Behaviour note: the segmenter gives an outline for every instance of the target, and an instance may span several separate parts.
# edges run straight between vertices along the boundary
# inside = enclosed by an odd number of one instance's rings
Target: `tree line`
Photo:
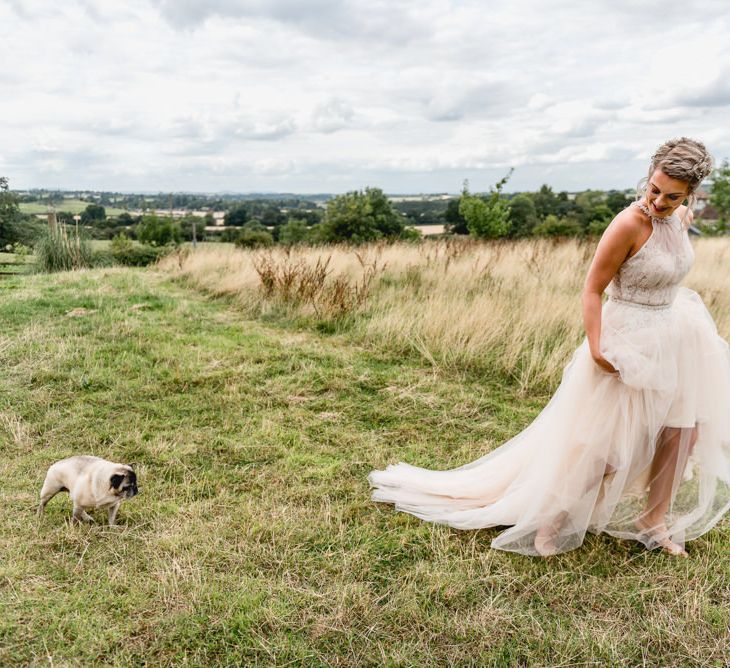
[[[533,192],[505,194],[503,190],[511,175],[511,171],[485,193],[472,193],[466,181],[460,195],[449,199],[392,202],[381,189],[370,187],[329,198],[324,208],[312,199],[296,197],[274,199],[254,198],[225,201],[224,227],[217,231],[211,212],[203,218],[191,214],[176,219],[154,213],[108,215],[102,202],[91,202],[81,214],[80,226],[93,238],[113,239],[121,236],[155,247],[196,239],[200,241],[214,239],[233,242],[246,248],[281,244],[349,242],[362,243],[385,239],[417,239],[420,235],[414,225],[443,224],[446,234],[465,235],[488,239],[539,236],[596,236],[601,234],[616,214],[630,204],[633,198],[624,191],[588,190],[572,195],[564,191],[555,193],[548,184]],[[19,212],[20,197],[9,190],[7,178],[0,176],[0,246],[21,242],[30,245],[44,222]],[[712,173],[710,202],[719,215],[715,225],[704,229],[709,233],[725,233],[730,225],[730,166],[726,160]],[[201,196],[182,194],[175,204],[202,204]],[[59,224],[75,225],[73,214],[59,211]]]

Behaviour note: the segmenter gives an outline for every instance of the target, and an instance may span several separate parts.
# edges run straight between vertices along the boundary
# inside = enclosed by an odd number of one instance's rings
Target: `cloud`
[[[405,42],[415,37],[423,26],[416,18],[416,12],[410,11],[412,5],[402,0],[373,0],[367,3],[350,0],[309,0],[305,3],[298,0],[209,0],[203,3],[196,0],[153,0],[162,15],[175,29],[196,30],[212,19],[247,21],[262,19],[287,25],[312,36],[340,41],[358,36],[384,42]]]
[[[527,105],[527,109],[534,111],[541,111],[552,105],[553,101],[550,96],[543,93],[536,93],[531,95],[528,101]]]
[[[513,105],[517,96],[508,81],[499,81],[476,83],[461,82],[457,81],[439,85],[425,104],[426,117],[434,121],[455,121],[474,116],[493,116],[505,111]]]
[[[121,5],[95,0],[73,0],[55,5],[39,0],[0,4],[3,39],[0,43],[0,125],[3,129],[3,169],[17,186],[43,185],[135,189],[249,190],[351,188],[376,183],[390,191],[458,190],[464,177],[488,186],[510,166],[518,167],[510,184],[534,187],[548,181],[557,189],[588,184],[615,188],[636,182],[635,171],[663,139],[683,134],[705,138],[716,156],[730,155],[730,129],[725,118],[730,94],[728,70],[730,17],[717,0],[708,0],[701,13],[687,14],[685,4],[672,0],[651,5],[677,20],[656,31],[637,29],[636,7],[627,1],[583,4],[556,0],[548,14],[537,0],[485,5],[482,0],[212,0],[129,0]],[[88,40],[103,29],[103,39]]]
[[[232,136],[238,139],[258,141],[273,141],[278,140],[293,134],[297,129],[296,122],[291,118],[284,118],[279,120],[262,120],[253,122],[246,120],[238,123],[232,133]]]
[[[702,85],[681,90],[672,100],[674,104],[679,106],[704,108],[711,107],[723,107],[730,106],[730,71],[726,71],[711,81]]]
[[[354,117],[354,111],[351,105],[343,99],[335,97],[317,105],[313,111],[311,117],[312,128],[316,131],[324,133],[331,133],[348,127],[351,123]]]

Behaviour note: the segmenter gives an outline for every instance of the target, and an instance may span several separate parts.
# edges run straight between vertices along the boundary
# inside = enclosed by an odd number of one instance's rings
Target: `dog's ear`
[[[126,475],[120,474],[115,474],[110,477],[111,487],[115,489],[119,489]]]

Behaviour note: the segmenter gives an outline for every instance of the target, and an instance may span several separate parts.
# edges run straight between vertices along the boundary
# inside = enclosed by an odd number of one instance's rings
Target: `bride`
[[[688,236],[695,191],[712,170],[712,159],[701,142],[683,138],[666,142],[655,152],[639,199],[616,216],[602,236],[586,278],[582,298],[586,338],[565,368],[560,386],[533,423],[502,446],[475,461],[451,470],[435,471],[400,463],[369,474],[373,500],[389,503],[424,520],[463,529],[510,526],[491,542],[494,548],[544,557],[580,547],[587,531],[640,541],[649,549],[660,548],[673,555],[687,556],[684,543],[710,530],[730,507],[730,353],[697,293],[678,285],[692,266],[693,252]],[[604,290],[609,299],[602,304]]]

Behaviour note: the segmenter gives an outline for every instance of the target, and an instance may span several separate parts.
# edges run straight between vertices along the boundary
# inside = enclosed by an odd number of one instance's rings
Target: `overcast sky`
[[[458,192],[466,177],[474,191],[485,190],[512,167],[516,168],[507,191],[535,189],[545,182],[559,189],[632,187],[645,172],[647,160],[658,143],[685,134],[703,140],[717,158],[730,157],[730,13],[726,1],[704,0],[701,12],[685,1],[606,2],[425,0],[126,0],[116,3],[93,0],[0,0],[0,175],[9,176],[11,187],[164,191],[235,191],[342,192],[371,185],[390,192]]]

